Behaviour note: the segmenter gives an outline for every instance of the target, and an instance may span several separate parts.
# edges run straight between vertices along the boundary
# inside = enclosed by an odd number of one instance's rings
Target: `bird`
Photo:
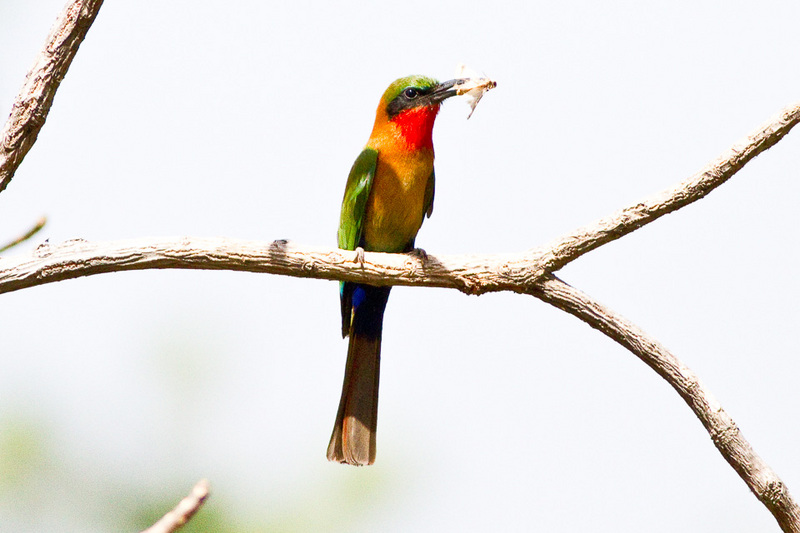
[[[369,141],[350,169],[343,198],[338,233],[339,249],[356,251],[357,260],[363,261],[363,251],[399,253],[416,252],[424,256],[424,252],[415,248],[415,239],[424,219],[432,214],[435,188],[434,157],[432,135],[435,119],[443,101],[458,94],[457,89],[467,79],[454,79],[440,83],[432,77],[413,75],[397,79],[391,83],[381,97]],[[357,466],[373,464],[375,460],[380,356],[383,318],[391,287],[340,281],[340,296],[343,337],[349,337],[347,357],[342,392],[335,423],[327,452],[328,460]]]

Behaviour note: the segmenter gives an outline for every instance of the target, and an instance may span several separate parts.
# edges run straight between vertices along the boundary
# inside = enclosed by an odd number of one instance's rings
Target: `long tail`
[[[328,460],[357,465],[365,465],[374,463],[376,452],[376,437],[381,337],[383,317],[389,294],[390,288],[354,285],[352,295],[352,316],[349,333],[350,337],[342,393],[335,424],[327,452]]]

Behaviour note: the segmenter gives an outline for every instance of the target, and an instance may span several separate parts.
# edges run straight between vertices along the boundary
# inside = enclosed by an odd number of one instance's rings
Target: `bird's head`
[[[401,142],[411,149],[432,148],[432,128],[441,103],[446,99],[457,94],[455,87],[467,80],[455,79],[440,83],[432,78],[419,75],[412,75],[395,80],[384,92],[377,110],[373,136],[388,137]]]

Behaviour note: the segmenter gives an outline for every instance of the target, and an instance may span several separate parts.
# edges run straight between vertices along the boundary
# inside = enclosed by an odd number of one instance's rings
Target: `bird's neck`
[[[432,132],[436,116],[439,110],[439,105],[405,110],[381,124],[376,123],[372,136],[388,137],[403,148],[408,150],[433,149]]]

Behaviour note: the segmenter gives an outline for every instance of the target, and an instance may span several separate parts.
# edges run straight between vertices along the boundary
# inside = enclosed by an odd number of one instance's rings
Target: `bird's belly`
[[[380,156],[365,215],[365,225],[363,229],[363,239],[366,250],[390,252],[401,252],[411,247],[423,220],[425,209],[425,194],[427,183],[433,171],[433,159],[431,155],[422,159],[418,156],[394,160],[387,158],[382,162]]]

